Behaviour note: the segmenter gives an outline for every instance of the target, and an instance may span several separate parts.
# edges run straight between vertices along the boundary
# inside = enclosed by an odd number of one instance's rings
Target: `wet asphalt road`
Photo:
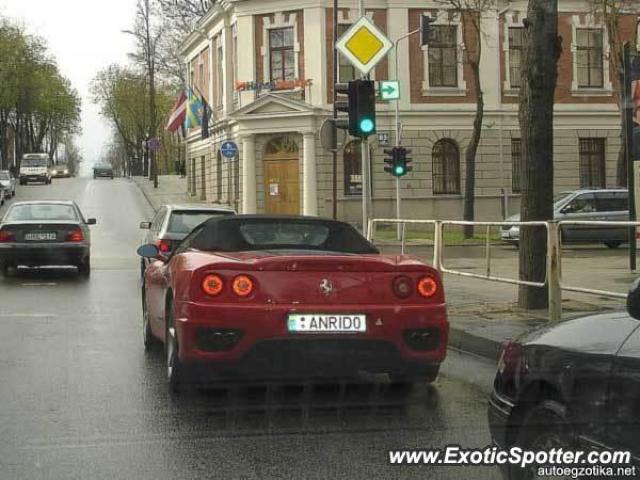
[[[60,270],[25,272],[0,281],[0,479],[147,479],[280,478],[284,479],[499,478],[493,467],[389,466],[388,449],[414,449],[459,444],[465,447],[482,447],[490,443],[485,408],[495,366],[477,358],[451,350],[436,384],[409,391],[383,383],[308,385],[257,385],[215,389],[209,388],[172,399],[165,384],[162,356],[143,352],[140,328],[139,272],[135,249],[142,236],[137,223],[151,218],[152,211],[134,184],[126,180],[58,179],[50,186],[27,186],[20,188],[15,201],[31,199],[76,199],[86,217],[96,217],[99,224],[92,228],[92,261],[94,269],[90,280],[78,279],[73,271]]]

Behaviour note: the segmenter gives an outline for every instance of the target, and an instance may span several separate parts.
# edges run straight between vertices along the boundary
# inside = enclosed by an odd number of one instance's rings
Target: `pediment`
[[[315,109],[304,102],[287,98],[281,95],[273,94],[266,94],[249,104],[239,109],[232,114],[232,117],[239,119],[247,119],[253,117],[280,115],[288,116],[294,114],[301,115],[314,113]]]

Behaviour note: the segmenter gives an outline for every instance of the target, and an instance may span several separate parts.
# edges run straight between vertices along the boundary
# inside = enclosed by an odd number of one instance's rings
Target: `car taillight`
[[[202,284],[202,290],[208,295],[213,296],[217,296],[222,292],[224,284],[222,279],[219,275],[213,274],[209,274],[203,279]]]
[[[525,373],[527,369],[527,366],[524,358],[522,345],[520,343],[512,341],[513,342],[508,342],[504,345],[498,364],[498,372],[505,378],[512,378],[521,373]]]
[[[433,278],[429,276],[425,276],[418,281],[417,288],[418,293],[423,297],[428,298],[433,297],[437,293],[438,289],[438,285],[437,281]]]
[[[13,233],[6,230],[0,230],[0,242],[10,242],[15,240],[15,236]]]
[[[170,253],[171,249],[171,244],[169,241],[161,239],[156,241],[156,245],[160,253]]]
[[[84,241],[84,235],[81,229],[76,229],[68,233],[67,237],[67,241],[74,242],[79,242]]]
[[[251,278],[245,275],[239,275],[234,278],[232,285],[232,289],[235,294],[241,297],[245,297],[249,296],[252,292],[254,288],[254,284]]]
[[[404,299],[408,298],[413,292],[413,282],[410,277],[404,276],[397,276],[393,281],[392,287],[395,294],[397,297]]]

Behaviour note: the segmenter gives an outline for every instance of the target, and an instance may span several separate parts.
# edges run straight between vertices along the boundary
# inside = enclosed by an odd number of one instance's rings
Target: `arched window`
[[[344,168],[343,172],[344,184],[344,195],[362,195],[362,164],[361,160],[362,156],[361,151],[361,143],[358,139],[350,142],[344,147],[343,154],[343,160]]]
[[[432,157],[433,167],[432,171],[433,185],[433,194],[460,194],[460,164],[459,151],[458,147],[454,141],[450,139],[441,139],[434,144],[432,151]]]

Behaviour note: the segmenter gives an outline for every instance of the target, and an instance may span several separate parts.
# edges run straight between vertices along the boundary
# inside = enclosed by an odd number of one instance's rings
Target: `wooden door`
[[[299,172],[298,158],[293,158],[289,159],[265,159],[264,165],[265,193],[265,213],[276,214],[291,214],[296,215],[300,214],[300,195]]]

